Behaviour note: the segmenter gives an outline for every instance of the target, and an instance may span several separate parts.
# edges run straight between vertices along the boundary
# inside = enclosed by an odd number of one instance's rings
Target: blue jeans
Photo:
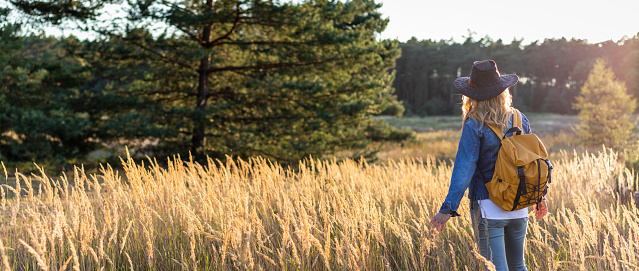
[[[473,229],[476,230],[475,235],[475,239],[478,245],[481,255],[492,262],[495,266],[497,271],[505,270],[510,271],[527,270],[524,258],[524,248],[528,218],[512,219],[503,220],[495,219],[485,219],[481,217],[478,201],[471,201],[471,214]]]

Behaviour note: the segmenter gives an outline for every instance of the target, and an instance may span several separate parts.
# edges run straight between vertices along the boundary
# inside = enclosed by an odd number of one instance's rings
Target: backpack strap
[[[520,133],[524,132],[523,131],[523,127],[521,114],[519,110],[515,108],[513,108],[513,123],[512,128],[517,127],[520,129]]]
[[[489,126],[497,136],[501,139],[505,138],[505,133],[502,131],[497,127],[491,124],[485,123],[485,124]]]
[[[498,128],[498,127],[491,124],[485,123],[487,125],[491,128],[500,139],[504,139],[508,133],[514,133],[518,132],[518,134],[521,134],[523,130],[521,114],[519,110],[515,108],[512,108],[512,128],[508,129],[505,133]]]

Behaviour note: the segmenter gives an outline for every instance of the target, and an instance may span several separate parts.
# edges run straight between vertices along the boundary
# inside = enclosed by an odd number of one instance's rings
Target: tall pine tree
[[[139,0],[126,7],[126,17],[111,19],[115,23],[93,29],[108,39],[109,46],[95,46],[114,69],[130,73],[125,80],[114,80],[123,83],[117,94],[144,97],[145,105],[131,109],[133,123],[121,122],[122,130],[130,130],[138,136],[151,136],[157,139],[156,149],[169,153],[190,151],[198,158],[206,154],[220,157],[226,154],[245,156],[259,155],[284,160],[293,161],[309,155],[321,156],[347,149],[363,149],[367,144],[366,131],[377,124],[369,117],[397,103],[392,93],[391,83],[393,76],[388,73],[399,53],[397,42],[376,39],[376,34],[384,30],[388,22],[378,11],[380,5],[371,0],[338,1],[334,0],[311,0],[300,3],[282,3],[278,1],[250,0],[157,1]],[[104,1],[39,1],[11,0],[13,4],[27,14],[52,23],[59,23],[66,18],[89,25],[100,17]],[[165,131],[161,134],[143,134],[138,130]]]

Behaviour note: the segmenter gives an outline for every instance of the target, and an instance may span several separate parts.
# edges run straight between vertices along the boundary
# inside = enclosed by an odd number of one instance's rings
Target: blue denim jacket
[[[455,216],[460,216],[456,211],[466,190],[469,189],[468,196],[470,200],[481,200],[489,198],[488,192],[485,186],[484,176],[489,182],[492,178],[501,140],[488,126],[477,123],[471,119],[467,119],[464,124],[460,141],[455,159],[449,190],[446,198],[439,212],[445,213]],[[522,122],[524,135],[531,133],[529,122],[522,112]],[[512,127],[512,116],[508,125]],[[510,132],[507,136],[511,136]]]

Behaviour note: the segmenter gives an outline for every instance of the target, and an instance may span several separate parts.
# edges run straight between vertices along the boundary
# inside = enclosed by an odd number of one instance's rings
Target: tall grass
[[[205,166],[175,158],[162,168],[154,160],[145,165],[123,160],[124,177],[107,165],[100,174],[88,175],[78,168],[72,176],[53,179],[44,175],[27,177],[18,173],[16,186],[2,186],[0,242],[0,267],[9,270],[221,270],[225,269],[308,270],[324,269],[411,270],[478,270],[484,263],[474,243],[467,198],[462,201],[461,217],[451,219],[442,233],[431,233],[427,223],[438,209],[447,192],[452,169],[449,163],[438,163],[435,159],[391,161],[382,166],[350,161],[303,161],[297,169],[285,168],[262,159],[218,161],[211,161]],[[526,249],[526,261],[530,270],[618,270],[639,269],[639,214],[631,195],[638,187],[632,173],[625,169],[614,152],[604,151],[596,154],[567,155],[556,161],[552,187],[549,193],[549,215],[542,221],[530,219]],[[12,198],[5,197],[8,191],[23,191]],[[39,190],[34,188],[33,182],[40,182]]]

